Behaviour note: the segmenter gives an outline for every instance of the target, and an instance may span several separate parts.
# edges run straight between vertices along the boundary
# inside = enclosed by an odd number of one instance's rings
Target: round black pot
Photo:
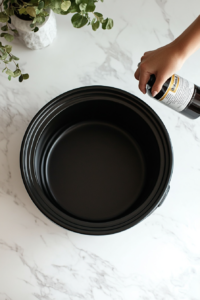
[[[105,235],[119,232],[137,224],[152,213],[156,208],[162,204],[168,192],[173,166],[173,158],[171,142],[167,130],[158,116],[150,107],[137,97],[119,89],[101,86],[92,86],[77,89],[67,92],[57,97],[48,103],[38,112],[30,123],[26,131],[22,142],[20,156],[20,165],[22,178],[28,193],[35,204],[48,218],[64,228],[80,233],[94,235]]]

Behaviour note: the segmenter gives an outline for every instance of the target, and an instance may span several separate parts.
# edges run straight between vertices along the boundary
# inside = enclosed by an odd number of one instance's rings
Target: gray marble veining
[[[15,40],[12,53],[21,58],[19,62],[23,72],[30,73],[30,79],[21,83],[13,79],[9,82],[4,73],[0,73],[0,300],[79,300],[128,300],[132,299],[149,300],[200,300],[200,294],[200,200],[200,120],[192,121],[164,106],[140,92],[134,74],[141,57],[145,51],[155,49],[169,43],[189,25],[199,14],[199,1],[150,0],[138,1],[126,0],[126,6],[119,0],[105,0],[101,6],[105,15],[113,16],[115,23],[113,30],[92,32],[88,26],[79,30],[72,28],[69,16],[56,16],[58,35],[53,45],[39,51],[30,51]],[[21,178],[19,164],[19,156],[22,139],[28,124],[40,108],[53,98],[66,91],[85,85],[107,85],[123,89],[134,94],[150,105],[162,119],[171,137],[175,160],[170,192],[164,204],[149,217],[135,227],[115,235],[94,237],[77,234],[63,229],[46,218],[32,202],[26,191]],[[184,65],[178,74],[199,85],[200,71],[200,53],[198,50]]]

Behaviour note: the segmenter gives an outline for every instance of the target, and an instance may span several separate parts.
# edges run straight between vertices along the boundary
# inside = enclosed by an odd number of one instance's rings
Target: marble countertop
[[[104,4],[98,3],[98,10],[115,20],[115,27],[109,31],[100,30],[93,32],[89,26],[79,30],[72,27],[69,16],[57,16],[58,35],[52,45],[42,50],[33,51],[26,48],[17,41],[14,42],[13,53],[21,58],[19,62],[24,72],[30,73],[30,79],[21,83],[14,79],[10,83],[0,71],[0,300],[76,300],[80,299],[87,300],[200,300],[200,136],[200,118],[192,121],[141,93],[134,75],[138,62],[145,51],[156,49],[170,42],[184,31],[196,18],[200,12],[199,0],[143,0],[137,1],[105,0]],[[107,236],[87,236],[68,231],[58,226],[46,218],[33,203],[28,195],[22,182],[19,165],[19,155],[22,138],[29,123],[38,110],[54,97],[66,91],[86,85],[106,85],[120,88],[134,94],[150,105],[162,119],[171,137],[174,153],[174,170],[171,182],[171,189],[164,204],[149,217],[137,225],[123,232]],[[200,51],[196,51],[186,62],[178,74],[200,86]]]

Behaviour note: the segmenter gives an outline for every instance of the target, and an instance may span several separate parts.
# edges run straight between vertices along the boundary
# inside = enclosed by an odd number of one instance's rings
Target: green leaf
[[[85,12],[87,5],[86,3],[81,3],[79,6],[80,10],[84,12]]]
[[[12,6],[10,9],[10,6],[7,10],[6,8],[6,13],[9,17],[10,16],[14,15],[14,9]]]
[[[6,33],[1,33],[1,35],[0,36],[5,38],[7,41],[11,42],[14,38],[14,36],[10,34]]]
[[[40,30],[39,29],[38,27],[35,27],[32,31],[36,32]]]
[[[14,77],[17,77],[21,75],[21,70],[17,69],[14,71]]]
[[[17,30],[15,29],[11,29],[14,33],[14,35],[19,36],[19,34]]]
[[[12,54],[12,59],[15,60],[19,60],[19,58],[13,55]]]
[[[49,13],[45,11],[42,12],[43,16],[47,17],[45,16],[49,16]]]
[[[69,10],[67,11],[60,10],[59,14],[64,15],[65,15],[69,14]]]
[[[20,75],[19,78],[19,82],[22,82],[23,80],[23,75]]]
[[[82,1],[80,0],[75,0],[75,2],[78,6]]]
[[[5,60],[6,59],[8,55],[6,51],[1,57],[1,60]]]
[[[40,10],[40,9],[44,8],[44,2],[42,1],[40,1],[38,5],[38,9]]]
[[[35,24],[31,23],[30,26],[32,28],[36,27],[35,26]]]
[[[61,6],[62,0],[51,0],[50,7],[50,8],[55,9],[53,8],[60,9],[61,9]]]
[[[40,11],[37,7],[35,10],[36,14],[37,15],[41,13],[41,9]]]
[[[43,16],[37,16],[36,18],[36,22],[40,24],[44,23],[45,21],[45,17]]]
[[[102,24],[102,29],[112,29],[112,28],[114,24],[112,19],[108,18],[104,20]]]
[[[6,66],[2,71],[2,74],[7,68]]]
[[[71,1],[64,1],[63,3],[62,1],[61,8],[63,11],[67,11],[70,7],[71,5]]]
[[[27,7],[26,10],[27,13],[31,16],[35,18],[36,16],[35,8],[33,7]]]
[[[14,37],[13,35],[6,33],[4,37],[8,42],[9,42],[13,41]]]
[[[94,11],[96,7],[94,4],[88,4],[86,8],[86,12],[94,12]]]
[[[3,2],[4,9],[5,11],[8,7],[8,0],[6,0]]]
[[[87,18],[77,13],[74,15],[73,16],[71,20],[72,23],[75,28],[80,28],[87,24],[88,20]]]
[[[100,18],[104,16],[100,13],[96,12],[94,12],[95,16]]]
[[[9,75],[8,78],[8,80],[11,80],[11,75]]]
[[[95,31],[99,28],[100,24],[99,20],[98,22],[97,20],[96,22],[92,24],[92,29]]]
[[[92,25],[96,22],[96,18],[93,18],[91,22],[91,26]]]
[[[0,49],[0,51],[3,53],[1,54],[5,54],[7,52],[3,49],[5,48],[1,46]]]
[[[80,12],[80,10],[79,5],[76,4],[72,2],[70,7],[68,11],[68,13],[71,13]]]
[[[14,77],[14,73],[9,69],[7,69],[6,72],[6,74],[10,75],[10,76]]]
[[[5,48],[7,53],[10,53],[12,50],[12,46],[8,45],[6,45]]]
[[[19,9],[18,10],[19,14],[22,14],[26,12],[26,8],[22,7]]]
[[[6,25],[4,26],[2,26],[1,29],[3,31],[8,31],[8,26]]]
[[[0,22],[4,23],[8,21],[9,19],[9,18],[6,14],[5,12],[0,12]]]
[[[102,13],[94,12],[94,14],[97,20],[101,22],[102,24],[103,22],[103,15],[101,14]]]
[[[22,74],[24,80],[27,80],[29,78],[29,74]],[[20,75],[20,77],[21,77],[21,76]]]
[[[54,12],[57,14],[62,14],[62,12],[65,12],[58,8],[51,8],[53,11]]]

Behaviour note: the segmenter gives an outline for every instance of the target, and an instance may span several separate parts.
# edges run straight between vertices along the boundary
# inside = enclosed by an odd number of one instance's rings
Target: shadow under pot
[[[33,50],[38,50],[44,48],[48,46],[52,43],[55,38],[57,34],[57,31],[56,20],[54,12],[50,9],[46,11],[50,14],[45,18],[45,22],[41,24],[36,24],[36,26],[40,29],[36,32],[32,31],[32,27],[31,29],[30,25],[32,22],[28,15],[21,15],[19,14],[11,16],[11,23],[17,30],[19,34],[18,39],[27,47]]]
[[[94,86],[76,89],[62,94],[48,103],[38,112],[29,125],[24,136],[21,147],[20,160],[21,173],[26,188],[31,198],[40,210],[50,219],[64,228],[80,233],[94,235],[103,235],[116,233],[134,226],[151,214],[164,200],[169,190],[169,185],[172,173],[173,163],[172,148],[167,130],[155,112],[139,98],[124,91],[115,88],[100,86]]]

